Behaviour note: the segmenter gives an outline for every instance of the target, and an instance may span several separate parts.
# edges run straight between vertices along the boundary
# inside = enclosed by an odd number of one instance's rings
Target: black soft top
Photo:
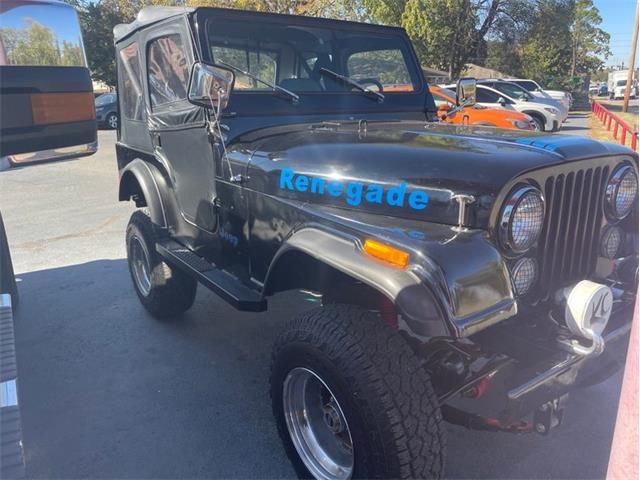
[[[141,9],[133,22],[126,24],[119,24],[114,27],[113,31],[114,35],[114,39],[116,43],[127,37],[134,32],[140,29],[158,22],[171,17],[187,14],[192,12],[196,9],[185,7],[171,7],[149,6]]]
[[[114,38],[116,43],[124,39],[136,31],[153,24],[159,22],[168,18],[192,13],[196,11],[205,11],[218,12],[222,14],[244,15],[261,17],[294,18],[298,21],[316,22],[329,23],[350,24],[360,28],[373,27],[377,29],[383,29],[401,31],[403,34],[405,30],[400,27],[332,19],[315,17],[307,17],[303,16],[246,10],[231,9],[207,7],[173,7],[149,6],[141,9],[133,22],[126,24],[118,24],[113,28]]]

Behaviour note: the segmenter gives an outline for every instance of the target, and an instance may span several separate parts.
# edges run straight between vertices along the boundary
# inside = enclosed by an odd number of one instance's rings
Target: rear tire
[[[417,357],[403,338],[374,313],[352,305],[332,304],[303,313],[289,323],[274,345],[270,384],[273,411],[284,447],[298,474],[304,478],[440,478],[443,474],[445,454],[445,432],[442,417],[430,379]],[[322,465],[307,454],[316,450],[307,447],[310,438],[325,447],[331,435],[338,436],[337,447],[324,449],[331,454],[337,451],[342,467],[333,474],[322,473]],[[306,389],[326,392],[317,399],[312,394],[308,409],[291,409],[291,385],[301,374],[308,379],[300,385],[317,385]],[[328,420],[322,414],[328,406],[339,421]],[[313,435],[299,435],[305,428],[314,430]],[[307,390],[296,398],[310,398]],[[351,462],[345,455],[351,446]],[[336,433],[333,428],[337,424],[343,429]]]
[[[156,318],[164,318],[177,316],[183,313],[193,305],[197,288],[197,281],[181,271],[168,265],[156,251],[156,243],[159,237],[158,230],[145,211],[139,210],[132,214],[126,232],[127,255],[130,273],[136,293],[144,307]]]

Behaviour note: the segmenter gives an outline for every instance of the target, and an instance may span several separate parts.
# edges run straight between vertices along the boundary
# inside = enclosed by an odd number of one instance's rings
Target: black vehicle
[[[546,433],[561,422],[565,395],[576,386],[603,380],[618,366],[616,355],[624,355],[637,284],[637,154],[623,147],[582,138],[471,126],[438,125],[433,101],[409,39],[403,29],[323,19],[206,8],[189,9],[144,7],[134,22],[114,28],[117,55],[120,122],[116,149],[120,176],[119,198],[141,207],[132,215],[126,234],[129,265],[135,290],[143,305],[156,317],[174,317],[191,308],[199,282],[242,311],[266,311],[270,295],[299,288],[322,295],[322,306],[294,318],[275,343],[270,381],[273,410],[286,451],[300,474],[318,478],[383,477],[442,477],[445,445],[444,420],[472,428],[496,431]],[[464,80],[458,84],[458,104],[473,103],[475,82]],[[492,396],[492,412],[484,412],[475,400],[486,393]]]
[[[110,129],[117,129],[118,125],[118,118],[117,95],[116,93],[105,93],[95,98],[96,119],[99,126],[104,126]]]

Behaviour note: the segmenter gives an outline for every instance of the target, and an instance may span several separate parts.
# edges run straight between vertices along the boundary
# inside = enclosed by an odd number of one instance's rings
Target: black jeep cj
[[[624,354],[636,292],[638,263],[637,154],[623,147],[580,138],[436,124],[434,104],[410,41],[402,29],[321,19],[204,8],[144,8],[133,23],[115,27],[120,115],[117,149],[121,200],[134,200],[138,207],[127,229],[127,251],[133,283],[141,302],[156,317],[176,316],[190,308],[199,282],[242,311],[264,311],[271,294],[299,288],[322,295],[322,306],[292,320],[274,346],[271,382],[273,409],[284,445],[299,473],[325,479],[360,477],[440,477],[444,472],[445,420],[475,429],[546,433],[561,422],[563,401],[570,389],[608,378]],[[464,80],[457,85],[460,105],[474,102],[475,82]],[[486,393],[492,412],[483,411],[477,399]]]

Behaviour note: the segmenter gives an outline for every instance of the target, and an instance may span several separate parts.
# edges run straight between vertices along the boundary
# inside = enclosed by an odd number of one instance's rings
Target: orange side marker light
[[[406,252],[371,239],[366,239],[364,245],[364,252],[375,258],[391,264],[397,267],[404,268],[408,265],[409,259],[409,254]]]

